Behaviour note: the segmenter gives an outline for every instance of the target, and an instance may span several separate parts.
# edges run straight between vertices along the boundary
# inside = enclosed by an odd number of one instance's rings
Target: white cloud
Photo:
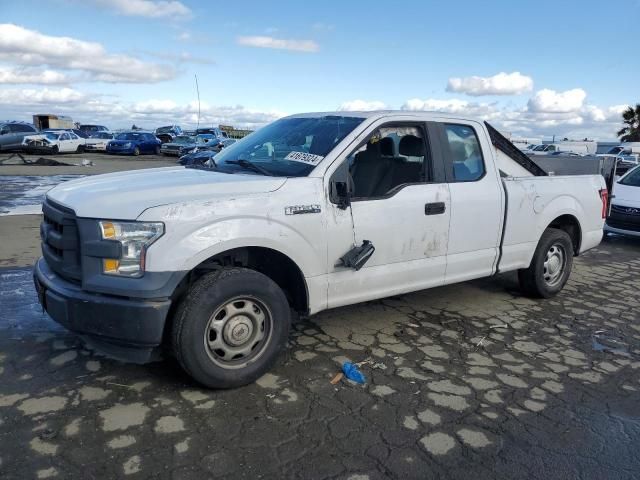
[[[107,8],[121,15],[130,16],[136,16],[152,18],[187,19],[192,17],[192,10],[179,1],[171,0],[94,0],[94,2],[100,6]]]
[[[0,109],[7,118],[30,121],[33,114],[48,111],[71,116],[75,121],[104,123],[111,128],[129,128],[133,123],[148,128],[153,128],[165,124],[178,124],[186,128],[194,128],[198,119],[198,104],[196,100],[186,103],[179,103],[171,99],[149,99],[132,103],[68,88],[52,89],[12,89],[0,90]],[[247,108],[241,105],[229,106],[212,105],[203,100],[201,104],[200,125],[212,125],[225,124],[248,128],[257,128],[285,115],[283,111],[271,110],[264,111]]]
[[[0,105],[11,106],[27,106],[50,105],[76,104],[87,99],[86,95],[76,90],[69,88],[55,89],[41,88],[39,89],[8,89],[0,90]]]
[[[175,36],[174,38],[179,41],[184,42],[189,42],[191,39],[192,41],[192,35],[190,32],[184,31]]]
[[[42,84],[46,85],[63,84],[68,84],[71,79],[66,75],[57,71],[46,69],[20,68],[12,68],[0,66],[0,84]]]
[[[268,36],[242,36],[237,38],[237,42],[239,45],[252,47],[289,50],[304,52],[317,52],[319,49],[319,45],[312,40],[279,39]]]
[[[0,60],[8,61],[24,66],[46,66],[69,70],[77,70],[85,74],[84,80],[91,80],[107,82],[149,83],[172,79],[177,75],[176,69],[170,65],[144,61],[128,55],[108,53],[101,44],[72,38],[51,36],[13,24],[0,24]]]
[[[340,111],[368,111],[381,110],[388,109],[384,102],[378,101],[366,101],[357,99],[351,101],[343,102],[338,109]]]
[[[615,132],[619,127],[621,113],[627,105],[617,105],[606,107],[584,104],[575,110],[566,112],[552,112],[532,111],[525,106],[515,106],[511,103],[507,104],[479,102],[455,98],[443,99],[426,98],[428,99],[413,98],[407,100],[400,106],[401,110],[442,112],[456,116],[469,117],[489,122],[503,131],[515,134],[557,136],[581,139],[585,137],[610,140],[615,138]],[[338,109],[345,111],[362,111],[392,108],[379,101],[352,100],[343,103]]]
[[[563,92],[558,92],[548,89],[544,89],[537,92],[534,95],[528,102],[528,109],[533,112],[552,113],[565,113],[576,112],[582,108],[586,97],[586,93],[581,87]]]
[[[451,92],[464,93],[471,96],[494,95],[517,95],[533,90],[533,81],[531,77],[524,75],[519,72],[515,72],[509,73],[501,72],[493,76],[489,77],[474,76],[462,78],[453,77],[448,80],[447,91]]]

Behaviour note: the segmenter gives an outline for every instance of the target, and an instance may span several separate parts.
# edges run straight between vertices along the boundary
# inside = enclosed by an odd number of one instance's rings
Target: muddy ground
[[[338,479],[431,478],[637,479],[640,465],[640,241],[615,236],[575,261],[573,277],[564,292],[549,301],[521,297],[513,274],[459,284],[329,311],[295,323],[287,349],[273,370],[255,384],[229,391],[209,391],[194,385],[171,358],[141,367],[113,361],[90,350],[79,337],[55,325],[38,306],[27,264],[37,248],[37,216],[8,216],[20,232],[12,248],[1,250],[0,287],[0,477],[4,479],[47,478],[334,478]],[[334,386],[330,382],[346,359],[369,362],[361,367],[368,381],[362,386],[344,380]]]

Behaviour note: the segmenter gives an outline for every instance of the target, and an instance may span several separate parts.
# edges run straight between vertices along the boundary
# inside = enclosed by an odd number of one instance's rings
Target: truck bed
[[[501,255],[498,270],[504,271],[527,267],[532,257],[541,234],[559,216],[567,215],[575,218],[581,230],[580,240],[576,254],[596,246],[602,238],[603,218],[592,213],[602,211],[602,201],[599,190],[606,188],[604,180],[601,175],[565,175],[556,176],[504,177],[502,181],[506,197],[506,210]]]

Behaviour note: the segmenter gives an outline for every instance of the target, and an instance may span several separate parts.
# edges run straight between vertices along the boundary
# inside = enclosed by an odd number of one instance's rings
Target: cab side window
[[[477,135],[474,129],[468,125],[446,124],[444,125],[448,143],[450,157],[453,164],[453,175],[454,181],[459,182],[476,181],[483,177],[485,172],[485,168],[481,149]]]
[[[369,139],[366,143],[357,149],[348,157],[349,169],[354,185],[353,199],[381,198],[392,194],[403,185],[428,181],[425,167],[427,163],[427,152],[424,132],[421,126],[405,125],[380,127]]]

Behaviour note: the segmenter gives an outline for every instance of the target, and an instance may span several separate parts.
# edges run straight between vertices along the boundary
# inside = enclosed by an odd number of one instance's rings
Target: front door
[[[344,253],[368,240],[373,244],[375,251],[360,271],[344,267],[338,261],[329,266],[329,281],[328,304],[333,307],[421,289],[443,284],[445,276],[451,202],[448,185],[435,170],[424,123],[391,123],[376,128],[361,145],[346,157],[353,182],[353,190],[350,209],[352,236],[338,234],[330,244],[329,254],[340,252]],[[343,226],[349,225],[347,213],[342,213],[337,217]]]

